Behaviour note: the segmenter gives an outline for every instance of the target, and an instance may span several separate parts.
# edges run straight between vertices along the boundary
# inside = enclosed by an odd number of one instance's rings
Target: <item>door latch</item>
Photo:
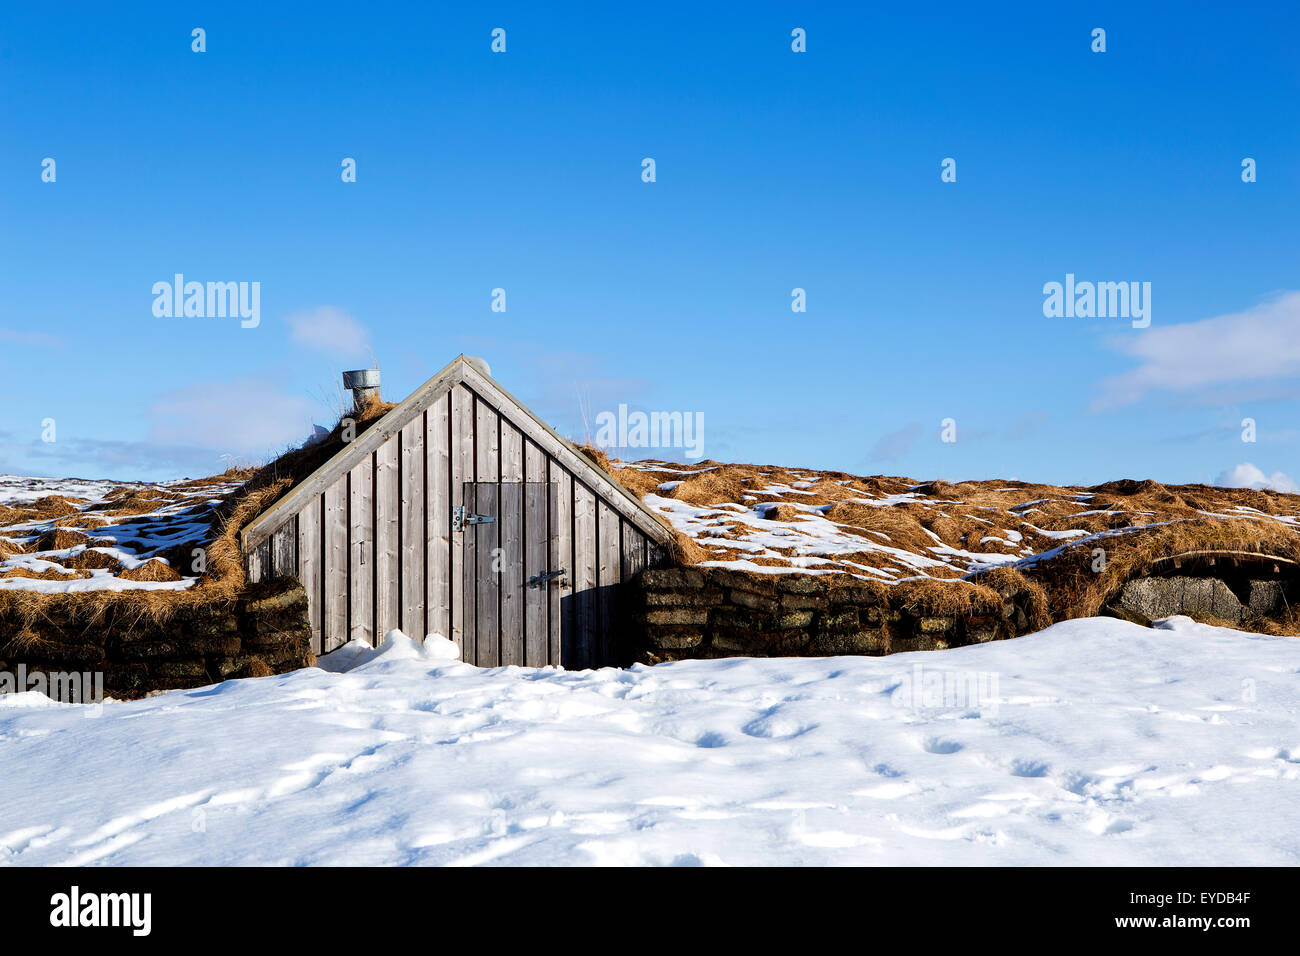
[[[494,522],[496,517],[467,512],[466,506],[458,506],[452,512],[452,531],[462,531],[466,525],[474,525]]]
[[[564,577],[567,573],[567,569],[562,568],[556,571],[546,572],[534,576],[528,579],[527,584],[528,588],[543,588],[553,580],[559,579],[562,586],[568,584]]]

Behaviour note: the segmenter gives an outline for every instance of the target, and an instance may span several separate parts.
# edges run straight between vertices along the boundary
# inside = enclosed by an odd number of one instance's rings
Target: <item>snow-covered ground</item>
[[[446,642],[391,637],[379,651],[351,645],[325,660],[330,667],[242,681],[94,708],[40,703],[31,693],[0,697],[0,862],[28,864],[1300,864],[1300,641],[1208,627],[1175,617],[1156,630],[1109,619],[1074,620],[1019,640],[892,657],[692,661],[629,670],[481,669],[437,657]]]

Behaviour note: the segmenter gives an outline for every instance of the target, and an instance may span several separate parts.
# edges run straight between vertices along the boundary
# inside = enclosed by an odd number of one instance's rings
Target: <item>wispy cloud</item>
[[[868,453],[868,459],[874,461],[889,461],[897,459],[906,454],[924,431],[923,425],[917,423],[910,423],[897,430],[882,436],[874,443]]]
[[[85,478],[113,478],[123,480],[151,480],[165,478],[209,476],[223,471],[227,464],[214,449],[149,441],[109,440],[75,437],[60,437],[57,442],[45,443],[37,439],[4,447],[0,454],[0,473],[31,474],[46,476],[65,476],[69,474]]]
[[[1221,473],[1214,482],[1221,487],[1265,489],[1288,493],[1300,493],[1300,485],[1290,476],[1280,471],[1267,475],[1253,463],[1245,462]]]
[[[371,337],[369,329],[345,311],[332,306],[323,306],[293,314],[285,320],[290,325],[292,341],[306,347],[355,361],[360,361],[368,356]]]
[[[1027,440],[1035,435],[1039,429],[1048,419],[1047,413],[1042,411],[1036,411],[1019,416],[1001,435],[1004,440],[1011,441],[1022,441]]]
[[[234,381],[202,382],[161,394],[147,412],[151,424],[150,441],[166,445],[174,444],[251,458],[260,458],[302,441],[310,432],[314,412],[319,415],[319,406],[307,398],[283,393],[274,380],[250,377]]]
[[[1300,376],[1300,292],[1290,291],[1273,300],[1240,312],[1173,326],[1154,326],[1141,332],[1110,338],[1108,346],[1139,361],[1135,368],[1103,381],[1094,408],[1111,408],[1135,403],[1152,391],[1164,391],[1184,394],[1230,386],[1254,385]]]
[[[232,458],[252,462],[265,460],[305,439],[323,411],[321,404],[281,390],[278,381],[268,376],[198,383],[157,395],[144,414],[150,430],[144,439],[112,439],[74,434],[65,425],[60,428],[57,441],[46,443],[33,434],[20,440],[13,432],[0,430],[0,473],[55,475],[132,480],[206,476],[222,472]]]

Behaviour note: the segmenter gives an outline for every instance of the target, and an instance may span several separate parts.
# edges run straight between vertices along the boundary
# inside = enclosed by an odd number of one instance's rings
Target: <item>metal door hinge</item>
[[[545,572],[534,576],[528,579],[527,584],[528,588],[543,588],[552,581],[558,579],[561,586],[566,586],[568,581],[564,579],[567,573],[567,569],[562,568],[557,571]]]
[[[471,513],[467,513],[466,506],[458,506],[453,510],[452,519],[452,531],[462,531],[465,525],[473,525],[494,522],[496,517]]]

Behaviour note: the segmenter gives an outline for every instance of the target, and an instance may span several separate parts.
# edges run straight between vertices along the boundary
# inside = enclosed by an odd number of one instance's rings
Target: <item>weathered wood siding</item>
[[[517,664],[578,668],[626,663],[619,637],[623,612],[620,584],[660,559],[660,545],[601,498],[597,491],[548,451],[545,439],[535,440],[468,385],[460,381],[303,505],[248,556],[250,578],[292,573],[301,580],[309,597],[315,652],[327,653],[353,637],[374,641],[395,627],[417,639],[429,633],[449,637],[461,647],[463,659],[480,665]],[[524,519],[496,529],[504,556],[533,572],[566,569],[565,584],[522,590],[522,599],[479,608],[466,602],[466,559],[490,574],[492,555],[466,553],[465,531],[452,531],[452,510],[463,503],[473,512],[477,503],[463,500],[467,481],[494,507],[506,504]],[[484,620],[503,633],[522,632],[519,642],[465,639],[467,634],[483,634]],[[555,484],[554,495],[540,494],[535,483]],[[488,615],[467,630],[465,614]]]

